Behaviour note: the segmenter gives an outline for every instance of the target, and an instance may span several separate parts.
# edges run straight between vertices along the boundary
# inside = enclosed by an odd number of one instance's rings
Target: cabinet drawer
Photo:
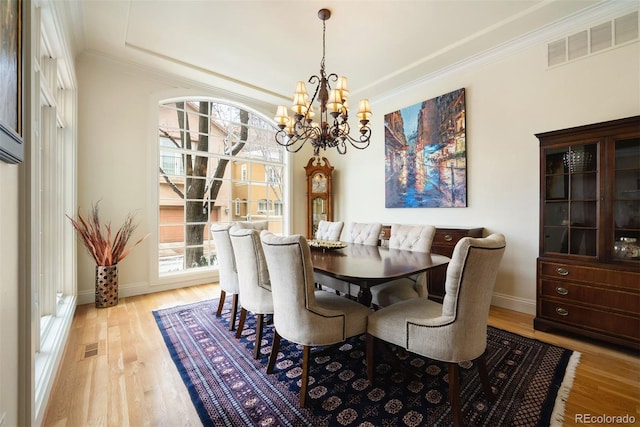
[[[454,248],[458,241],[464,237],[482,237],[483,228],[460,229],[452,228],[437,228],[434,237],[432,245],[432,252],[450,257],[452,255]]]
[[[600,309],[627,312],[633,315],[640,313],[640,294],[581,284],[577,284],[564,281],[547,280],[543,279],[539,290],[541,298],[554,298],[560,303],[578,303],[587,304],[600,307]]]
[[[436,245],[455,245],[461,238],[466,237],[481,237],[483,228],[471,229],[457,229],[437,228],[435,234],[433,244]]]
[[[640,340],[640,318],[635,316],[620,314],[589,308],[576,306],[571,304],[543,299],[539,301],[541,317],[557,322],[592,330],[598,332],[631,339],[637,342]]]
[[[540,261],[540,271],[542,276],[554,278],[557,280],[564,279],[574,281],[580,281],[624,288],[634,291],[640,290],[640,273],[638,272],[616,270],[616,269],[590,267],[577,265]]]

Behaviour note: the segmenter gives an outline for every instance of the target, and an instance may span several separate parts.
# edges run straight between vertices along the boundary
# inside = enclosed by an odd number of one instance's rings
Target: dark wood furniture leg
[[[279,350],[280,342],[281,338],[277,331],[274,331],[271,353],[269,359],[267,367],[267,373],[271,375],[274,371],[275,364]]]
[[[456,363],[448,363],[449,392],[449,397],[454,427],[463,427],[462,419],[462,415],[460,397],[460,384],[459,365]]]
[[[256,336],[255,340],[254,349],[254,359],[258,359],[260,355],[261,344],[263,332],[264,314],[257,314]]]
[[[220,317],[221,315],[224,304],[226,293],[225,291],[221,290],[219,302],[216,314],[216,317]]]
[[[246,309],[242,308],[240,314],[239,322],[238,323],[238,327],[236,331],[236,339],[240,339],[241,338],[242,330],[243,330],[246,319],[247,312]]]

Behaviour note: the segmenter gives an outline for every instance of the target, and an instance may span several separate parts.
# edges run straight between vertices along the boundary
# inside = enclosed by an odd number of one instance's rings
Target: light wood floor
[[[92,304],[79,306],[76,312],[61,368],[54,386],[43,425],[54,426],[199,426],[200,422],[186,389],[169,355],[151,312],[155,309],[218,297],[219,287],[214,284],[121,299],[117,306],[106,309],[95,309]],[[492,308],[489,323],[493,326],[578,351],[582,353],[574,384],[566,406],[565,425],[581,425],[576,420],[576,414],[619,416],[628,414],[634,417],[636,425],[640,425],[640,360],[637,353],[590,341],[534,331],[532,327],[532,316],[499,308]]]

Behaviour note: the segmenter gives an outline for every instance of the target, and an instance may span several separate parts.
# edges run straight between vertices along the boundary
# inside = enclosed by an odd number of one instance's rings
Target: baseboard
[[[536,304],[535,300],[528,299],[516,297],[506,294],[494,293],[493,295],[491,304],[495,306],[528,314],[532,315],[536,315]]]
[[[121,298],[130,297],[169,290],[177,289],[185,287],[198,285],[207,283],[211,283],[211,280],[204,282],[200,280],[196,281],[192,280],[186,281],[177,281],[170,283],[150,286],[148,282],[127,283],[119,285],[118,290],[118,297]],[[77,294],[78,305],[89,304],[95,303],[95,293],[91,290],[83,290]]]

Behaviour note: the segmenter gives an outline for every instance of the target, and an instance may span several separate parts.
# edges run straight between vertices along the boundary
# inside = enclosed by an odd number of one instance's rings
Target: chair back
[[[221,289],[228,293],[235,294],[239,294],[239,288],[237,271],[235,258],[229,233],[231,225],[214,224],[211,228],[211,233],[215,244],[219,271],[219,281]]]
[[[382,223],[354,223],[356,222],[350,224],[349,228],[344,238],[344,242],[371,245],[378,245],[379,238],[382,227]]]
[[[278,236],[264,230],[260,235],[266,260],[270,275],[274,306],[274,312],[273,319],[276,330],[281,337],[298,344],[307,345],[325,345],[345,340],[345,314],[322,307],[316,303],[314,279],[310,250],[306,240],[302,235]]]
[[[454,249],[447,271],[445,286],[446,293],[443,301],[441,318],[446,325],[446,343],[420,343],[419,329],[425,326],[408,324],[409,340],[419,347],[426,347],[417,353],[441,360],[457,361],[466,360],[473,360],[483,354],[486,348],[486,334],[489,311],[498,270],[506,245],[504,236],[500,234],[493,234],[485,238],[476,238],[466,237],[459,240]]]
[[[252,229],[239,229],[234,226],[230,231],[230,237],[235,255],[240,294],[240,302],[243,308],[254,313],[267,314],[273,313],[273,300],[271,291],[270,278],[258,230]]]
[[[331,221],[321,220],[318,225],[315,236],[315,239],[321,240],[325,240],[336,241],[340,240],[340,236],[343,228],[344,222],[340,221],[333,222]]]
[[[267,219],[262,221],[236,221],[234,224],[235,227],[239,229],[254,229],[260,231],[264,230],[268,230],[268,223]]]
[[[400,249],[421,252],[430,252],[432,243],[435,235],[436,227],[429,225],[412,225],[392,224],[389,242],[389,248],[394,249]]]

